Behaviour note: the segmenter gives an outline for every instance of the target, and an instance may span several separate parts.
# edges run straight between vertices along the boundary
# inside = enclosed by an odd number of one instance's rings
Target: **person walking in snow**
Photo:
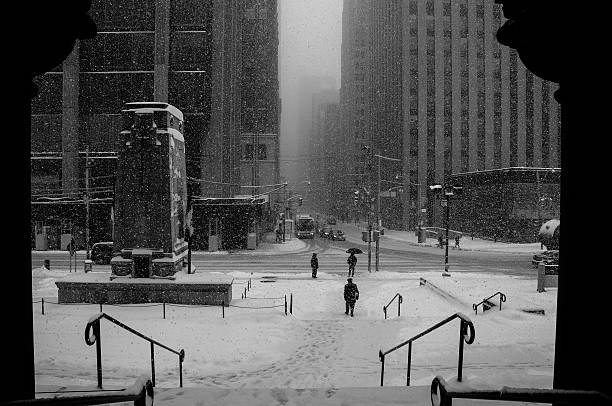
[[[351,252],[347,260],[347,262],[349,266],[348,272],[348,276],[350,277],[354,276],[354,272],[357,261],[357,259],[354,253],[352,252]]]
[[[442,247],[443,249],[444,243],[443,237],[441,233],[438,233],[438,245],[441,249]]]
[[[317,254],[315,253],[313,253],[311,259],[312,277],[313,278],[317,278],[317,276],[318,265],[319,267],[318,262]]]
[[[350,309],[350,316],[354,318],[354,309],[356,301],[359,299],[359,291],[356,284],[353,284],[352,277],[347,277],[347,283],[344,288],[344,298],[346,306],[345,314],[348,315]]]

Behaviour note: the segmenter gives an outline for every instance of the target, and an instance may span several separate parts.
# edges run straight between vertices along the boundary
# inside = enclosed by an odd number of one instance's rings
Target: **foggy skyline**
[[[300,82],[310,77],[321,77],[330,78],[335,84],[335,88],[339,89],[340,83],[341,23],[342,19],[342,0],[279,0],[279,77],[281,101],[280,149],[281,157],[281,176],[291,183],[294,179],[297,159],[296,155],[305,155],[298,150],[301,129],[299,127],[300,120],[299,109],[305,95],[300,95]]]

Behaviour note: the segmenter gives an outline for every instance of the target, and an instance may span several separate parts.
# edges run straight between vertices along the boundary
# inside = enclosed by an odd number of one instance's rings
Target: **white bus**
[[[304,238],[314,238],[315,232],[315,224],[314,220],[310,215],[304,214],[297,214],[296,217],[296,225],[295,223],[297,237],[301,239]]]

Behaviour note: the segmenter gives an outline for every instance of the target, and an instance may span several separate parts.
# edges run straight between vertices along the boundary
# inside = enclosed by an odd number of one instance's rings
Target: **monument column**
[[[79,176],[79,163],[78,159],[79,139],[79,75],[80,71],[79,64],[79,42],[77,41],[72,51],[63,64],[62,112],[62,128],[61,132],[62,154],[62,188],[64,193],[69,193],[74,191],[78,188]]]
[[[154,47],[155,51],[154,60],[154,101],[161,102],[168,102],[168,88],[169,56],[169,51],[170,31],[169,27],[170,15],[170,0],[155,0],[155,42]]]

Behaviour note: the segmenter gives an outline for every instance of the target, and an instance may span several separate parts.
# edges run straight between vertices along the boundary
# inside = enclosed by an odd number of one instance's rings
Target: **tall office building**
[[[500,46],[495,37],[498,28],[502,23],[501,6],[485,0],[391,0],[383,2],[344,2],[353,15],[363,15],[366,23],[355,18],[345,20],[351,26],[343,27],[342,78],[341,104],[345,106],[342,120],[343,132],[355,139],[367,139],[353,129],[350,123],[353,111],[363,105],[352,94],[359,84],[358,77],[353,73],[362,57],[354,49],[359,26],[370,32],[365,46],[366,82],[371,84],[362,113],[368,123],[373,153],[393,158],[402,157],[400,176],[389,159],[382,173],[382,183],[399,180],[403,185],[400,202],[403,210],[391,210],[387,222],[400,222],[407,228],[413,228],[420,223],[431,224],[439,220],[441,209],[427,194],[428,185],[445,182],[452,174],[512,167],[558,167],[560,162],[560,110],[552,95],[557,85],[539,79],[526,70],[513,50]],[[371,160],[370,173],[376,170],[377,161]],[[381,203],[383,213],[389,201],[387,197]]]
[[[338,210],[339,201],[338,197],[341,193],[341,177],[344,172],[341,159],[343,151],[345,145],[340,138],[340,119],[338,99],[338,89],[328,89],[312,94],[312,121],[309,141],[308,154],[310,158],[308,162],[308,174],[311,205],[318,212],[325,214],[333,214],[340,217]]]
[[[229,197],[239,194],[250,194],[251,190],[239,186],[278,183],[278,128],[280,105],[278,94],[278,26],[275,0],[244,0],[237,2],[213,0],[134,0],[129,2],[93,0],[90,12],[99,33],[92,39],[80,41],[62,65],[36,79],[41,93],[32,100],[32,197],[81,199],[87,185],[90,193],[109,199],[110,203],[95,206],[102,223],[95,228],[102,234],[92,239],[109,239],[116,138],[121,128],[121,111],[126,101],[157,101],[170,103],[182,111],[185,118],[184,134],[186,145],[187,173],[191,194],[212,197]],[[55,234],[71,229],[82,229],[85,219],[83,204],[50,215],[49,205],[33,204],[33,221],[38,223],[36,234],[46,227]],[[58,238],[51,238],[53,247]]]

